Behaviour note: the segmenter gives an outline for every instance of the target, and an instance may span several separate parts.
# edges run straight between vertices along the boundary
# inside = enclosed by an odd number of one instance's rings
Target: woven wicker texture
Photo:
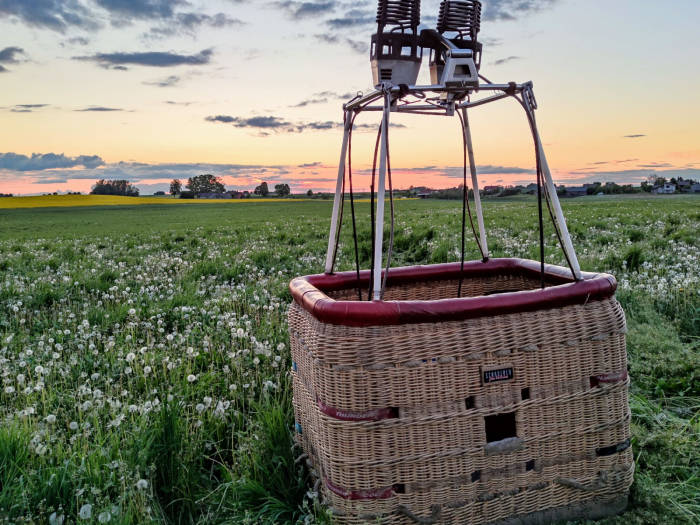
[[[293,377],[297,440],[304,449],[313,473],[319,478],[323,499],[335,511],[338,523],[458,523],[485,524],[562,507],[615,500],[625,496],[632,482],[633,466],[630,437],[624,313],[614,298],[578,305],[460,321],[389,326],[351,327],[321,323],[296,303],[290,307],[289,320],[294,368]],[[465,279],[462,295],[474,297],[508,291],[537,289],[539,281],[525,277],[496,275]],[[456,297],[457,281],[409,283],[387,288],[385,300],[437,300]],[[353,300],[357,290],[342,290],[328,294],[335,299]]]

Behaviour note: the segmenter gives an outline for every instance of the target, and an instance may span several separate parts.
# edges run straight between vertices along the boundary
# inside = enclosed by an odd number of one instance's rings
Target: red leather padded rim
[[[488,296],[457,298],[428,301],[337,301],[327,296],[326,292],[357,288],[358,284],[366,290],[369,283],[370,271],[366,270],[360,273],[359,283],[355,272],[344,272],[330,275],[320,274],[296,278],[290,282],[290,291],[295,301],[318,320],[324,323],[347,326],[377,326],[450,321],[553,308],[609,298],[614,295],[617,285],[615,278],[608,274],[582,273],[583,280],[577,282],[572,279],[570,270],[561,266],[545,265],[545,278],[548,288],[506,293]],[[495,275],[524,275],[535,278],[540,277],[540,263],[530,260],[509,258],[505,259],[491,259],[487,262],[473,261],[465,263],[463,274],[465,278]],[[387,286],[420,281],[435,281],[460,279],[460,263],[448,263],[435,265],[392,268],[387,278]]]

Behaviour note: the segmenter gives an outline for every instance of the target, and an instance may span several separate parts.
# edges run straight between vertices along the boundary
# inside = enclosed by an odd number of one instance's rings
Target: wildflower
[[[15,388],[11,386],[7,386],[4,391],[5,391],[6,394],[11,394],[15,392]]]
[[[189,383],[193,383],[198,378],[195,375],[191,374],[187,376],[187,380]]]
[[[90,504],[85,504],[80,508],[79,513],[79,517],[82,519],[87,520],[91,518],[92,516],[92,505]]]
[[[125,359],[126,359],[127,362],[132,362],[136,357],[134,353],[132,352],[131,352],[127,354]]]
[[[50,424],[52,424],[56,422],[56,416],[52,414],[50,414],[44,419]]]
[[[74,431],[78,430],[79,426],[77,422],[73,421],[72,420],[69,424],[69,429],[73,431]]]
[[[111,519],[111,515],[109,511],[104,511],[98,515],[98,522],[101,523],[108,523]]]
[[[145,490],[147,489],[149,485],[147,480],[143,479],[139,479],[136,484],[135,483],[137,489],[141,490]]]
[[[64,521],[65,518],[63,514],[58,515],[57,512],[53,512],[49,517],[49,525],[63,525]]]

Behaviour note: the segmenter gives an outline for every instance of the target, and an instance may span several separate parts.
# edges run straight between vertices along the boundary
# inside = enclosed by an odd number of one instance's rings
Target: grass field
[[[290,297],[286,286],[291,277],[322,271],[331,203],[327,201],[165,206],[158,205],[0,209],[0,416],[0,518],[5,523],[328,523],[291,449],[293,420],[288,370],[290,366],[286,314]],[[624,516],[603,521],[606,525],[700,523],[700,207],[700,197],[593,197],[563,203],[584,270],[612,272],[619,280],[618,296],[628,316],[633,444],[637,465],[630,510]],[[395,265],[449,261],[458,259],[460,210],[457,201],[397,201]],[[535,201],[521,199],[485,201],[485,212],[493,255],[538,258]],[[369,265],[368,204],[359,204],[362,266]],[[353,257],[349,228],[344,228],[339,258],[340,269],[351,269]],[[551,230],[547,230],[548,262],[563,263]],[[478,257],[472,240],[468,258]]]

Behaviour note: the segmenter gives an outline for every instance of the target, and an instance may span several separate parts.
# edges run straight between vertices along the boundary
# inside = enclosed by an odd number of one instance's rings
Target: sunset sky
[[[97,178],[128,178],[145,194],[167,189],[169,180],[209,172],[223,177],[229,189],[250,189],[261,181],[290,183],[293,191],[332,189],[341,141],[342,102],[357,92],[372,89],[368,45],[375,28],[376,1],[142,0],[0,0],[0,193],[31,194],[59,191],[88,191]],[[480,40],[485,43],[482,73],[496,82],[533,80],[539,105],[539,125],[556,181],[572,184],[596,180],[637,183],[651,174],[700,179],[700,70],[699,1],[600,0],[485,0]],[[457,119],[392,114],[391,151],[395,185],[457,186],[461,179],[461,137]],[[532,147],[522,109],[510,100],[472,111],[471,116],[480,181],[485,184],[524,184],[534,180]],[[365,187],[378,113],[360,115],[352,155],[359,187]],[[422,0],[422,24],[433,27],[440,0]],[[420,75],[428,83],[427,59]]]

